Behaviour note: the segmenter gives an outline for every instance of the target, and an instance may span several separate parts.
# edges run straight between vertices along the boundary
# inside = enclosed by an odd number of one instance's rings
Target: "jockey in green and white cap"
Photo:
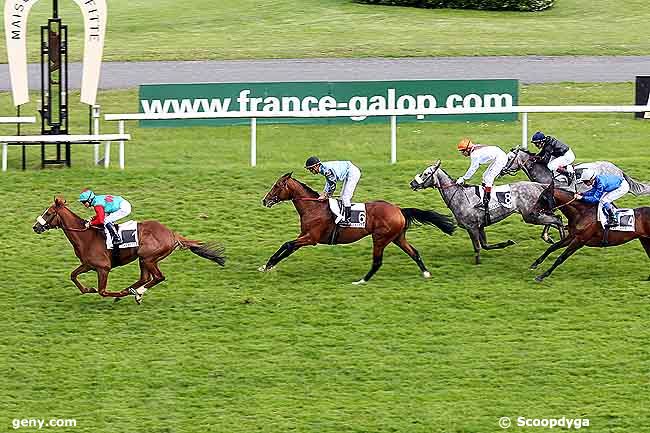
[[[122,240],[114,225],[118,220],[127,216],[131,213],[131,204],[121,196],[105,195],[96,195],[91,189],[84,189],[79,196],[79,201],[87,208],[92,206],[95,211],[95,215],[87,224],[87,226],[94,225],[106,227],[111,235],[114,245],[122,244]]]

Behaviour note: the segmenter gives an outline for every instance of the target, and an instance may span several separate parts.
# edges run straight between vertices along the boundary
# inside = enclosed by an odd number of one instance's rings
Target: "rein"
[[[578,199],[574,196],[571,200],[565,203],[554,207],[551,211],[553,211],[561,208],[568,205],[577,200]]]
[[[316,198],[310,197],[302,197],[298,198],[293,198],[292,201],[323,201],[323,202],[327,199],[319,199],[317,196]]]

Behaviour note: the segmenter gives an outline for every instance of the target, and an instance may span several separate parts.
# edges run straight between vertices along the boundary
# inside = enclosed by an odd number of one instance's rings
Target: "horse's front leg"
[[[295,240],[285,242],[268,260],[266,264],[257,269],[261,272],[266,272],[271,270],[282,260],[286,258],[303,246],[310,245],[314,245],[318,242],[312,240],[311,234],[307,234],[301,236]]]
[[[71,280],[77,287],[82,294],[93,293],[97,293],[97,290],[94,288],[88,288],[83,285],[78,279],[79,275],[87,272],[93,269],[92,267],[87,264],[83,263],[73,271],[70,276]]]
[[[479,238],[482,248],[486,250],[499,249],[505,248],[515,244],[515,241],[511,240],[490,245],[487,241],[487,236],[484,227],[479,227]]]
[[[533,270],[537,268],[539,264],[540,264],[553,252],[561,248],[568,246],[575,237],[569,236],[564,238],[548,247],[546,251],[538,258],[531,264],[530,269]]]
[[[109,297],[120,298],[129,295],[129,291],[126,289],[119,292],[111,292],[106,289],[107,285],[109,269],[97,269],[98,279],[98,288],[99,294],[103,297]]]
[[[574,238],[569,245],[565,251],[559,256],[551,267],[546,271],[534,279],[538,282],[541,282],[547,277],[561,264],[569,257],[574,254],[577,250],[584,246],[584,243]]]

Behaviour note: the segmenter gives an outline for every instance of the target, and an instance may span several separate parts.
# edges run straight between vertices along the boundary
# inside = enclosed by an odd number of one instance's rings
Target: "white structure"
[[[251,118],[251,133],[250,148],[251,152],[250,163],[253,168],[257,163],[257,122],[257,118],[283,118],[292,117],[299,118],[312,117],[316,118],[339,117],[361,118],[375,116],[389,116],[390,120],[391,163],[397,163],[397,116],[416,116],[421,119],[426,115],[453,115],[476,114],[521,113],[522,135],[521,147],[527,148],[528,138],[528,113],[621,113],[650,112],[650,105],[647,106],[522,106],[479,108],[463,108],[455,109],[439,108],[423,110],[383,110],[363,111],[345,110],[311,111],[259,112],[241,112],[237,111],[227,112],[171,113],[146,114],[142,113],[124,114],[105,114],[105,121],[118,121],[120,134],[124,132],[124,122],[128,120],[169,120],[192,119],[245,118]],[[123,142],[120,143],[120,154],[123,154]]]
[[[106,142],[104,165],[107,169],[110,162],[110,143],[117,140],[120,144],[119,163],[121,169],[124,169],[124,142],[130,140],[130,134],[124,134],[123,132],[119,134],[102,134],[80,135],[32,135],[0,136],[0,143],[2,143],[2,171],[7,171],[7,149],[9,144],[28,144],[51,143],[77,143],[100,142]],[[8,122],[12,124],[17,122]]]

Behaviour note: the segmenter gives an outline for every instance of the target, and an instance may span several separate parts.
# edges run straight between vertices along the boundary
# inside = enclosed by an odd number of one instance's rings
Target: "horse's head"
[[[415,176],[413,180],[409,183],[412,190],[416,191],[422,189],[438,187],[438,183],[437,178],[435,174],[440,167],[441,161],[437,159],[436,163],[428,167],[421,173]]]
[[[61,219],[59,212],[66,207],[66,202],[64,198],[60,197],[55,197],[52,205],[45,209],[45,210],[36,220],[35,224],[33,226],[34,233],[40,234],[50,229],[61,228]]]
[[[262,204],[267,207],[270,208],[277,203],[291,199],[293,195],[290,185],[292,178],[292,171],[280,177],[274,184],[268,193],[263,197]]]
[[[555,209],[557,208],[555,196],[555,185],[553,181],[547,188],[545,188],[538,198],[533,208],[533,212],[540,214],[543,213],[548,214],[552,214]]]

